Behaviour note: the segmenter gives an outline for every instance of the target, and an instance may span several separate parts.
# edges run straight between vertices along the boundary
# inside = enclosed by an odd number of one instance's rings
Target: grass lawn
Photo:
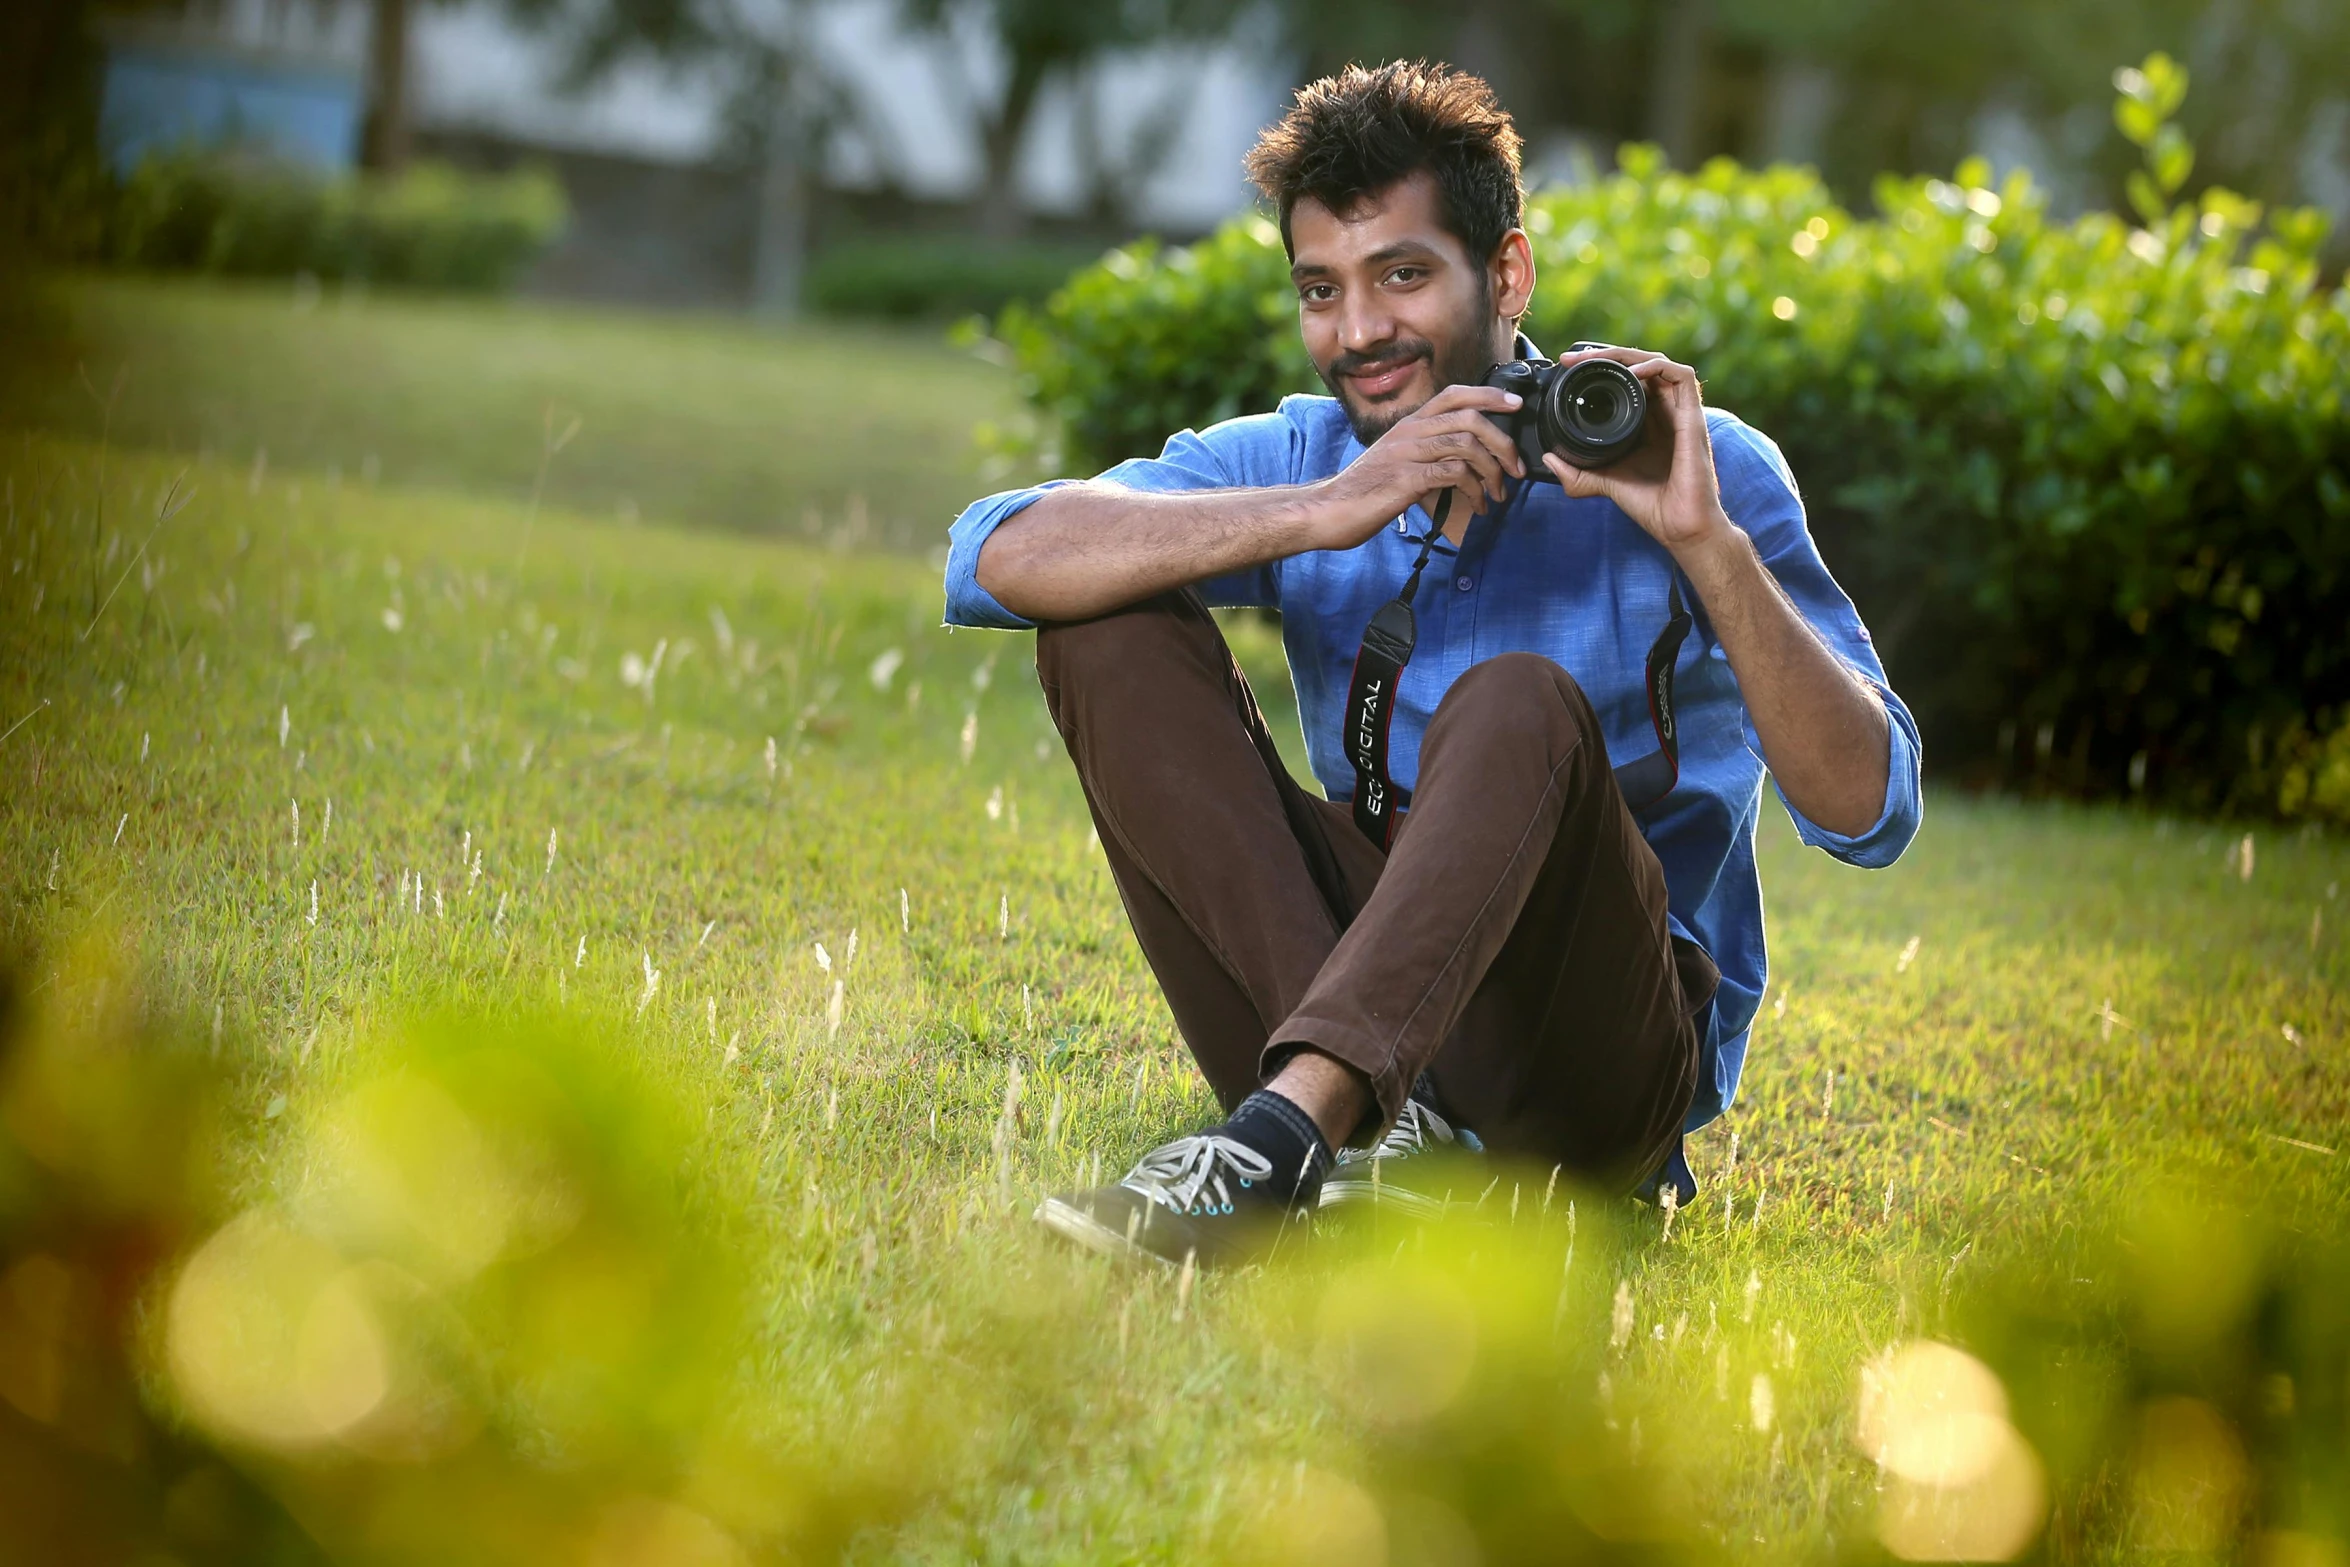
[[[818,1428],[883,1406],[929,1412],[921,1494],[851,1542],[859,1560],[1208,1560],[1263,1540],[1249,1497],[1343,1521],[1369,1486],[1386,1507],[1393,1560],[1449,1560],[1445,1519],[1380,1481],[1412,1422],[1364,1417],[1358,1388],[1318,1358],[1313,1332],[1355,1309],[1357,1253],[1321,1246],[1235,1277],[1123,1272],[1059,1252],[1024,1217],[1036,1194],[1124,1162],[1212,1113],[1136,951],[1018,637],[940,631],[936,572],[906,558],[609,521],[609,496],[540,515],[525,551],[518,469],[466,468],[488,497],[326,482],[277,461],[256,481],[223,368],[214,464],[19,431],[6,437],[0,677],[0,742],[0,947],[49,954],[92,925],[121,930],[167,1011],[213,1021],[228,1045],[235,1204],[300,1200],[315,1129],[342,1092],[398,1058],[401,1019],[445,1009],[490,1032],[548,1016],[615,1034],[698,1113],[697,1166],[733,1207],[728,1244],[756,1281],[753,1349],[727,1373],[743,1401],[782,1400]],[[1773,806],[1761,844],[1774,966],[1740,1105],[1691,1144],[1702,1197],[1672,1225],[1625,1204],[1541,1200],[1542,1172],[1505,1172],[1462,1266],[1539,1274],[1555,1385],[1621,1462],[1689,1475],[1679,1525],[1739,1560],[1843,1560],[1876,1527],[1881,1482],[1855,1443],[1855,1379],[1871,1353],[1915,1334],[1970,1335],[1980,1300],[2017,1287],[2057,1316],[2117,1310],[2112,1258],[2217,1278],[2256,1242],[2177,1228],[2167,1190],[2211,1193],[2250,1235],[2327,1237],[2350,1219],[2349,845],[2314,833],[2244,828],[1935,794],[1917,847],[1890,872],[1857,873],[1801,849]],[[709,335],[587,325],[552,361],[628,360],[681,340],[751,383],[749,351]],[[192,305],[171,353],[275,314],[281,336],[362,329],[242,296]],[[1277,727],[1295,731],[1274,636],[1246,622],[1231,631]],[[476,307],[404,306],[387,315],[463,354]],[[627,449],[645,484],[716,394]],[[1503,1407],[1541,1368],[1486,1360],[1469,1383]],[[105,286],[84,303],[168,319],[167,292]],[[420,395],[382,449],[422,454],[437,415]],[[347,454],[355,401],[287,451]],[[1382,1372],[1433,1377],[1410,1331]],[[195,444],[173,414],[134,421],[148,439]],[[482,395],[528,425],[539,388]],[[158,527],[156,505],[182,471],[191,502]],[[746,445],[733,472],[789,473]],[[596,496],[585,462],[562,493]]]
[[[246,474],[269,465],[339,479],[527,496],[550,436],[579,425],[547,470],[547,497],[601,517],[653,517],[750,533],[850,533],[854,542],[925,547],[980,486],[973,426],[1017,414],[1008,374],[946,346],[939,331],[813,323],[777,331],[730,318],[621,313],[530,302],[298,293],[291,287],[88,276],[53,284],[6,326],[14,341],[0,366],[0,401],[11,421],[92,439],[193,455],[203,451]]]

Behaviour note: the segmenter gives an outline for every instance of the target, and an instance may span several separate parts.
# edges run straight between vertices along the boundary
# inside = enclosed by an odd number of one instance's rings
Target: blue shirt
[[[1415,601],[1418,641],[1396,695],[1388,762],[1395,782],[1412,787],[1423,730],[1448,688],[1471,665],[1507,651],[1533,651],[1575,676],[1597,710],[1614,763],[1646,755],[1656,744],[1643,693],[1645,656],[1666,619],[1672,557],[1610,500],[1569,498],[1558,484],[1517,481],[1503,505],[1471,520],[1458,549],[1440,540]],[[1733,1101],[1768,971],[1755,841],[1765,769],[1759,740],[1724,652],[1685,578],[1697,622],[1675,666],[1681,769],[1674,792],[1643,816],[1642,831],[1663,865],[1674,932],[1699,942],[1721,969],[1721,986],[1701,1030],[1703,1057],[1687,1130],[1717,1118]],[[1824,644],[1877,692],[1890,720],[1888,787],[1878,820],[1854,837],[1824,829],[1787,805],[1801,839],[1852,865],[1880,868],[1895,861],[1921,823],[1920,744],[1914,718],[1890,689],[1865,627],[1817,553],[1793,477],[1775,443],[1726,412],[1707,411],[1723,505]],[[1342,709],[1359,640],[1374,610],[1400,590],[1429,522],[1418,506],[1354,549],[1309,552],[1199,584],[1208,603],[1278,609],[1312,769],[1329,799],[1351,800],[1355,778],[1341,743]],[[1121,462],[1100,479],[1145,492],[1298,485],[1333,476],[1365,451],[1333,398],[1291,395],[1274,411],[1172,436],[1158,459]],[[945,582],[947,624],[1018,629],[1034,624],[1002,607],[975,579],[980,549],[993,530],[1059,482],[979,500],[953,524]]]

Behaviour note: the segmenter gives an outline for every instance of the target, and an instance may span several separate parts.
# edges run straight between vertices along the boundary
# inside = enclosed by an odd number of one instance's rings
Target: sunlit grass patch
[[[439,298],[298,285],[92,275],[57,279],[35,296],[39,311],[0,311],[10,351],[0,362],[0,422],[219,460],[229,472],[266,480],[272,469],[307,475],[313,494],[324,484],[430,486],[522,498],[535,484],[545,435],[578,420],[578,433],[545,477],[551,499],[605,519],[655,518],[742,533],[838,538],[861,545],[924,549],[982,482],[973,425],[1014,420],[1017,402],[1008,373],[948,346],[938,328],[807,322],[786,330],[751,328],[738,318],[586,308],[545,301]]]
[[[221,1191],[174,1258],[253,1211],[337,1250],[319,1290],[367,1257],[459,1295],[531,1227],[460,1178],[497,1096],[445,1073],[426,1019],[454,1020],[479,1052],[576,1034],[668,1108],[681,1224],[699,1225],[741,1294],[740,1351],[694,1373],[756,1449],[812,1461],[865,1410],[907,1410],[919,1499],[850,1542],[862,1557],[1200,1560],[1231,1552],[1281,1499],[1340,1522],[1297,1549],[1343,1549],[1371,1524],[1439,1560],[1451,1517],[1519,1517],[1415,1446],[1487,1395],[1412,1414],[1427,1389],[1564,1389],[1523,1427],[1546,1452],[1597,1431],[1594,1463],[1665,1464],[1679,1548],[1798,1560],[1878,1541],[1888,1480],[1859,1440],[1861,1371],[1917,1339],[1959,1344],[1993,1370],[2050,1489],[2040,1537],[2068,1560],[2095,1556],[2139,1515],[2064,1498],[2131,1491],[2131,1455],[2216,1450],[2198,1400],[2258,1467],[2253,1403],[2151,1375],[2114,1396],[2083,1469],[2050,1428],[2002,1299],[2128,1339],[2129,1245],[2217,1261],[2240,1230],[2246,1301],[2350,1210],[2350,1037],[2340,839],[2155,818],[1934,796],[1918,848],[1891,873],[1852,873],[1806,852],[1771,818],[1762,844],[1775,964],[1742,1104],[1691,1144],[1702,1191],[1673,1220],[1550,1186],[1546,1170],[1502,1173],[1459,1234],[1306,1250],[1276,1270],[1229,1276],[1115,1272],[1052,1249],[1024,1218],[1041,1191],[1096,1178],[1212,1113],[1131,940],[1019,637],[940,631],[935,573],[912,561],[540,516],[525,555],[520,505],[162,459],[16,435],[6,449],[0,729],[1,941],[33,963],[27,988],[90,1007],[96,984],[61,958],[76,931],[118,925],[197,1061],[220,1060]],[[336,1149],[364,1148],[379,1121],[392,1170],[415,1145],[454,1151],[366,1226],[316,1222]],[[1522,1316],[1473,1329],[1470,1354],[1383,1352],[1390,1300],[1452,1312],[1456,1296]],[[751,1541],[783,1538],[654,1465],[631,1529],[686,1528],[673,1504]],[[1275,636],[1245,617],[1230,634],[1299,765]],[[2135,1240],[2164,1190],[2216,1193],[2185,1239]],[[331,1300],[320,1343],[362,1343],[381,1270]],[[363,1431],[358,1394],[331,1379],[288,1418]],[[1409,1385],[1334,1386],[1324,1344],[1345,1340]],[[1399,1246],[1429,1270],[1381,1285]],[[400,1214],[445,1209],[427,1244]]]

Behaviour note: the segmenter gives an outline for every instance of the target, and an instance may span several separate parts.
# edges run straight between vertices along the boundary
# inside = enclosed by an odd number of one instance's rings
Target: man
[[[1397,63],[1314,82],[1250,153],[1250,175],[1279,212],[1307,350],[1331,394],[1170,438],[1160,458],[978,501],[954,525],[945,583],[950,624],[1036,628],[1039,679],[1078,773],[1134,931],[1227,1121],[1154,1150],[1118,1185],[1047,1200],[1037,1217],[1063,1236],[1107,1252],[1226,1263],[1262,1254],[1293,1216],[1372,1191],[1405,1206],[1434,1205],[1413,1173],[1477,1147],[1625,1189],[1694,1191],[1679,1140],[1731,1101],[1766,974],[1754,837],[1766,764],[1804,840],[1858,866],[1890,864],[1918,829],[1919,740],[1850,603],[1823,567],[1778,448],[1732,416],[1704,408],[1693,370],[1643,350],[1594,348],[1641,379],[1651,413],[1635,455],[1592,472],[1550,456],[1538,481],[1496,419],[1515,399],[1480,383],[1494,363],[1534,353],[1516,328],[1537,283],[1522,213],[1518,135],[1481,80],[1441,67]],[[1277,608],[1321,800],[1292,781],[1206,606]],[[1349,759],[1350,682],[1367,625],[1429,550],[1414,647],[1393,690],[1384,780]],[[1664,750],[1669,793],[1628,803],[1612,764]],[[1383,828],[1351,808],[1360,786],[1409,804]],[[1652,716],[1646,662],[1654,647],[1671,673],[1671,700]],[[1658,637],[1687,600],[1694,633]]]

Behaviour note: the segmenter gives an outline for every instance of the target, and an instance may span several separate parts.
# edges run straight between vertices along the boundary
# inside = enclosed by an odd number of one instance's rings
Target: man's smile
[[[1405,386],[1422,360],[1419,354],[1400,359],[1387,361],[1344,372],[1344,378],[1360,397],[1370,401],[1380,400],[1397,392]]]

